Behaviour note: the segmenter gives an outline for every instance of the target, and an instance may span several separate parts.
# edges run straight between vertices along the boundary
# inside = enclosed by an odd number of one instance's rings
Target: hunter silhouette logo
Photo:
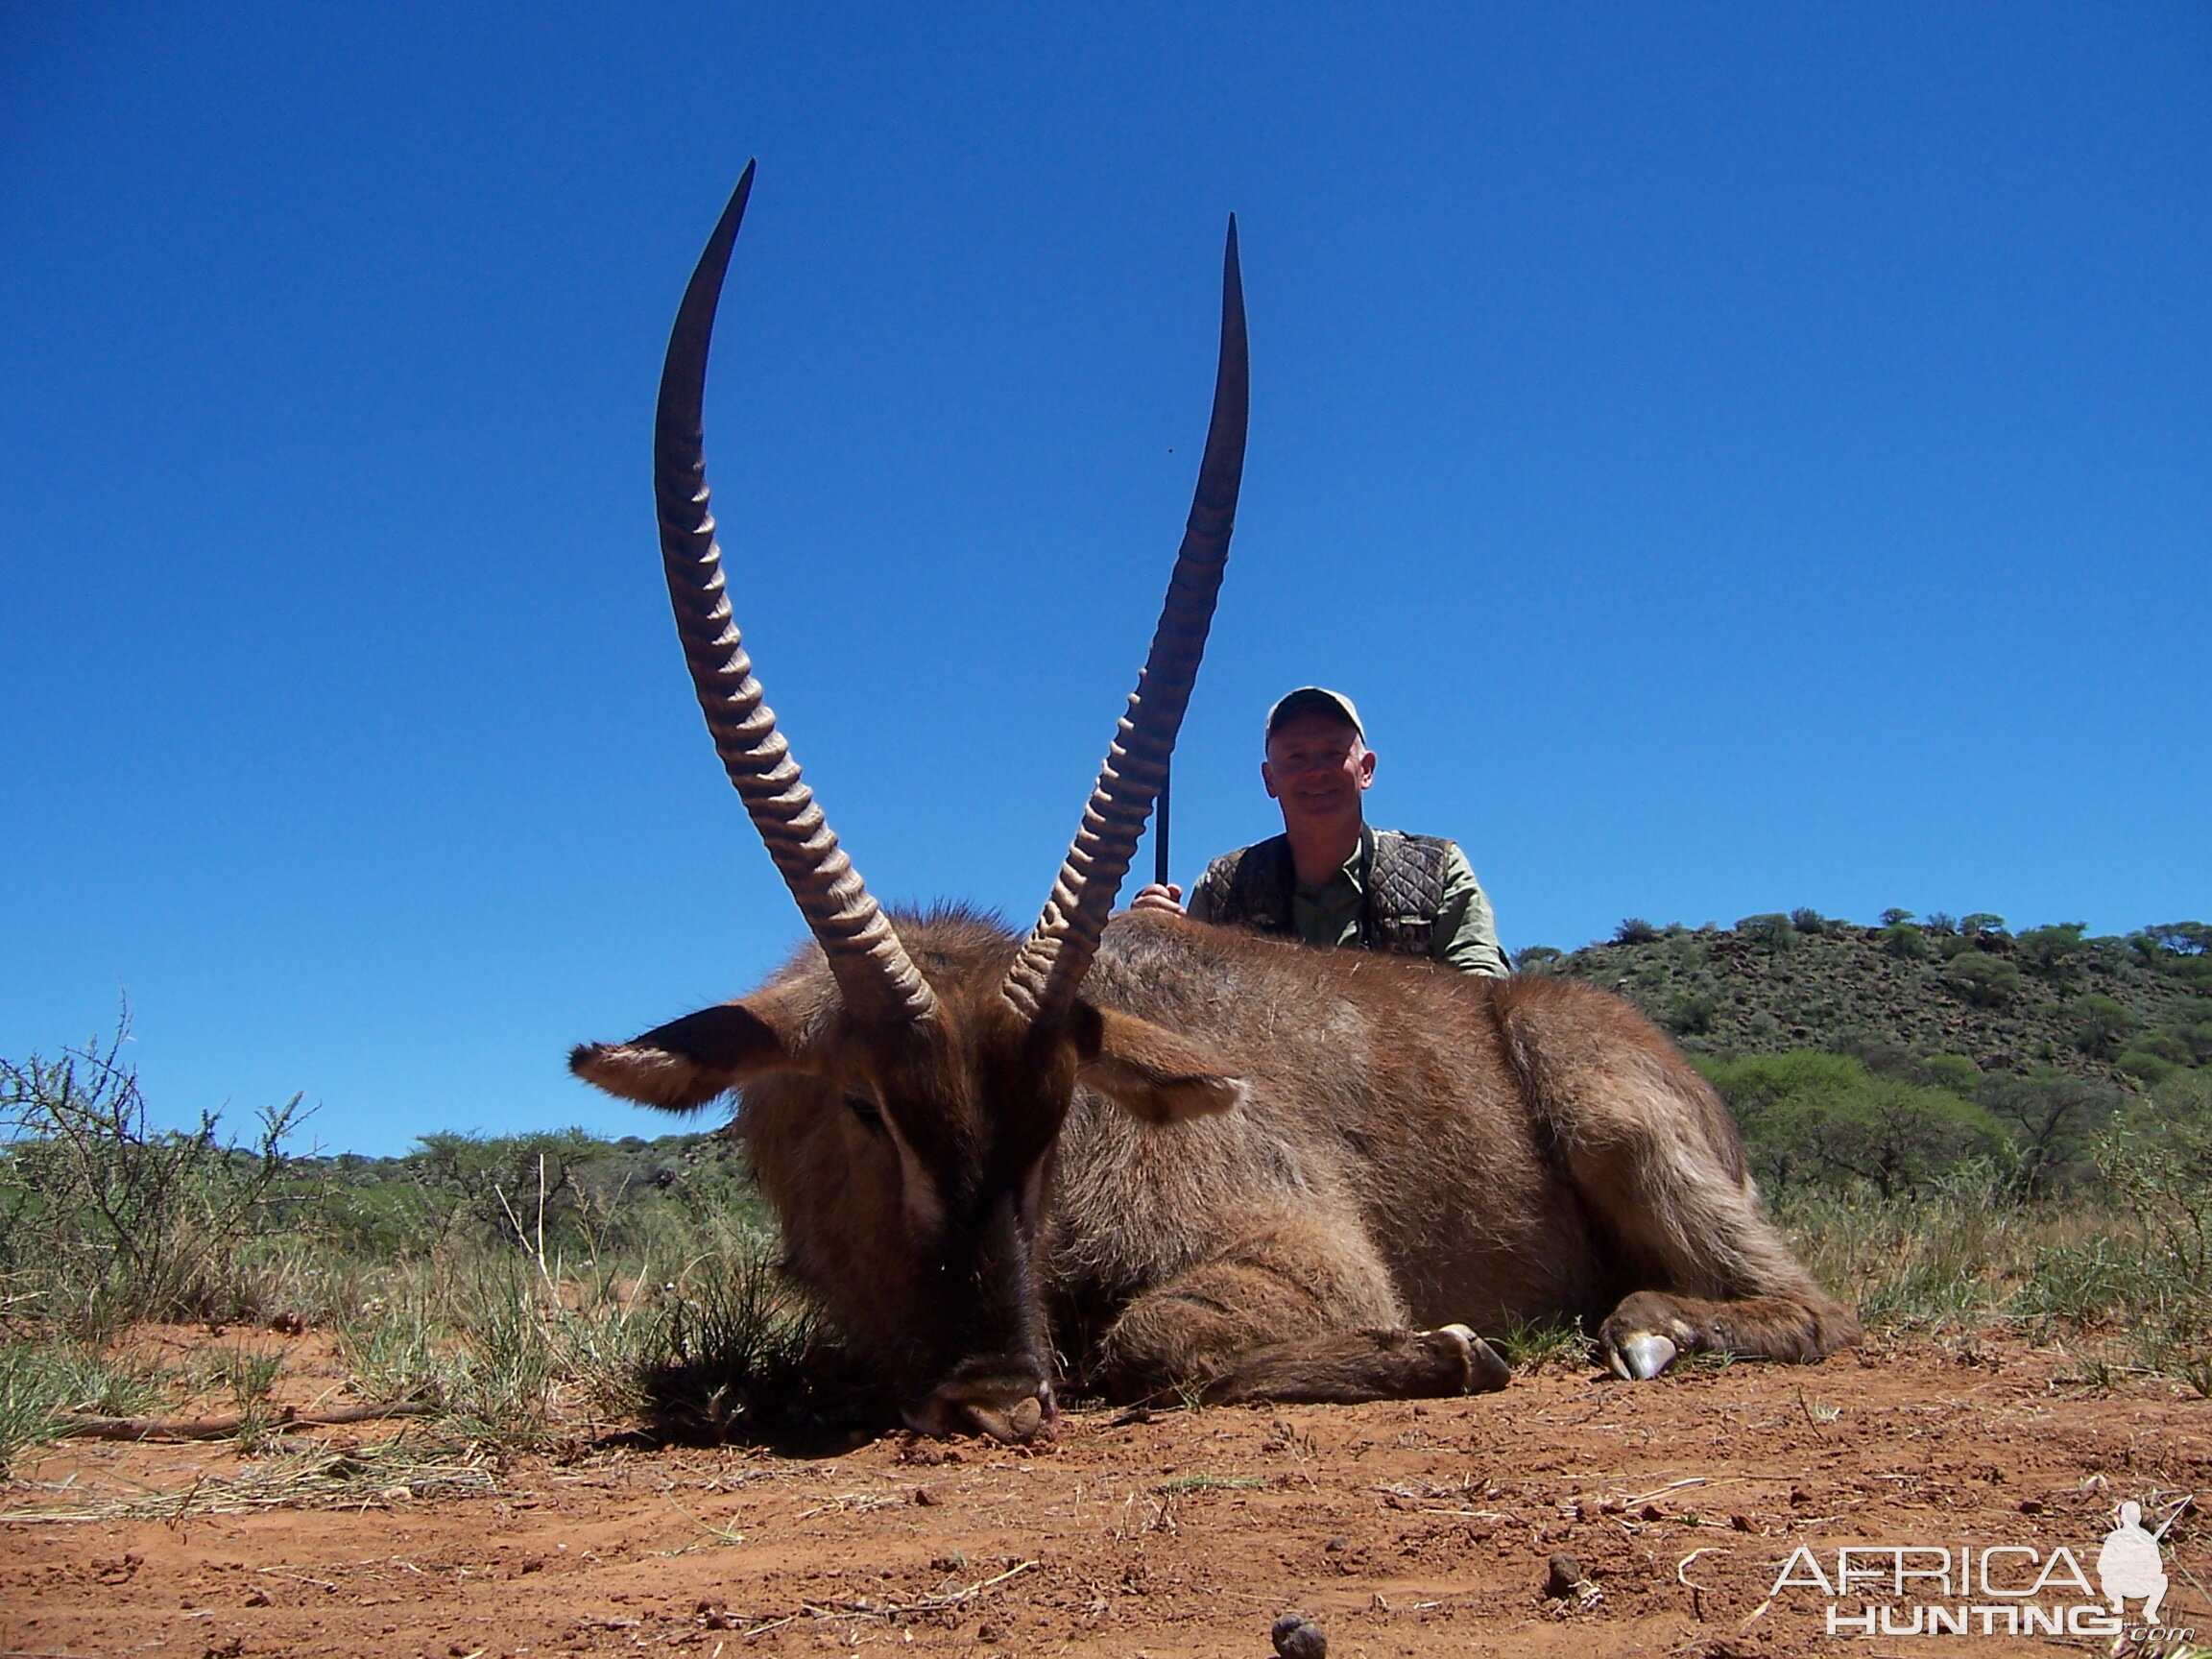
[[[1810,1544],[1794,1548],[1768,1591],[1771,1598],[1794,1588],[1821,1592],[1824,1632],[1831,1637],[1980,1636],[2108,1637],[2183,1644],[2195,1642],[2195,1629],[2159,1623],[2170,1586],[2161,1546],[2166,1533],[2194,1504],[2186,1496],[2174,1504],[2156,1530],[2145,1527],[2143,1504],[2131,1500],[2121,1503],[2094,1559],[2095,1584],[2075,1550],[2063,1544],[1987,1543],[1848,1545],[1835,1550],[1832,1568]],[[2138,1625],[2126,1623],[2129,1601],[2141,1602]]]
[[[2141,1616],[2145,1624],[2157,1624],[2159,1609],[2170,1584],[2163,1568],[2159,1545],[2165,1527],[2155,1534],[2143,1527],[2141,1506],[2130,1500],[2120,1506],[2118,1527],[2105,1537],[2097,1558],[2097,1573],[2104,1592],[2115,1615],[2124,1615],[2124,1601],[2128,1599],[2144,1599]]]

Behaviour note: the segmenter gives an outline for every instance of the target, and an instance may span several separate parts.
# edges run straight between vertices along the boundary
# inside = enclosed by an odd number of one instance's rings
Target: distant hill
[[[1984,1073],[2051,1070],[2139,1088],[2212,1059],[2212,929],[2199,923],[2170,924],[2122,937],[2088,937],[2080,925],[2062,924],[2011,933],[1996,916],[1913,918],[1893,910],[1879,926],[1862,926],[1801,910],[1745,918],[1729,929],[1623,922],[1615,939],[1565,953],[1540,947],[1518,953],[1518,968],[1582,979],[1622,993],[1671,1032],[1686,1050],[1719,1058],[1814,1048],[1881,1060],[1956,1054]]]

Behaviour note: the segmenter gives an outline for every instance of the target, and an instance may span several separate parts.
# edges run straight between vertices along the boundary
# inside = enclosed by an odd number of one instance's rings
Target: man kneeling
[[[1214,858],[1194,888],[1186,913],[1179,886],[1154,883],[1137,894],[1132,908],[1187,914],[1195,921],[1237,926],[1310,944],[1390,951],[1429,958],[1475,974],[1505,975],[1510,968],[1498,941],[1491,907],[1463,853],[1454,841],[1371,828],[1364,822],[1362,798],[1374,780],[1377,762],[1354,703],[1340,693],[1307,685],[1277,701],[1266,719],[1262,782],[1283,812],[1285,833]]]

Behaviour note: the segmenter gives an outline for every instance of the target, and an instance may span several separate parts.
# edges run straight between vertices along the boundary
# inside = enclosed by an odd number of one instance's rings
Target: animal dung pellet
[[[1300,1614],[1286,1613],[1276,1621],[1270,1633],[1273,1647],[1282,1659],[1326,1659],[1328,1648],[1327,1637],[1320,1627],[1309,1622]]]

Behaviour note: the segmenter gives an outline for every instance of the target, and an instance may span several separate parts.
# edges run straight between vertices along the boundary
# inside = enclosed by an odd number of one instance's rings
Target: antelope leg
[[[1107,1388],[1119,1399],[1142,1398],[1171,1388],[1195,1388],[1211,1401],[1351,1402],[1454,1394],[1503,1387],[1510,1369],[1492,1348],[1464,1326],[1411,1331],[1384,1267],[1370,1241],[1353,1225],[1335,1226],[1308,1213],[1280,1212],[1255,1220],[1240,1238],[1135,1300],[1121,1313],[1099,1345]]]
[[[1372,1329],[1286,1342],[1249,1351],[1235,1358],[1232,1369],[1205,1387],[1208,1402],[1354,1403],[1380,1399],[1433,1397],[1501,1389],[1510,1381],[1510,1367],[1491,1346],[1465,1326],[1455,1324],[1425,1332],[1397,1329]]]
[[[1708,1300],[1657,1291],[1639,1291],[1624,1299],[1599,1329],[1599,1348],[1611,1371],[1624,1380],[1644,1381],[1659,1375],[1682,1354],[1714,1353],[1800,1362],[1818,1359],[1838,1344],[1823,1306],[1785,1297],[1756,1297],[1734,1300]],[[1855,1322],[1848,1334],[1856,1338]]]

